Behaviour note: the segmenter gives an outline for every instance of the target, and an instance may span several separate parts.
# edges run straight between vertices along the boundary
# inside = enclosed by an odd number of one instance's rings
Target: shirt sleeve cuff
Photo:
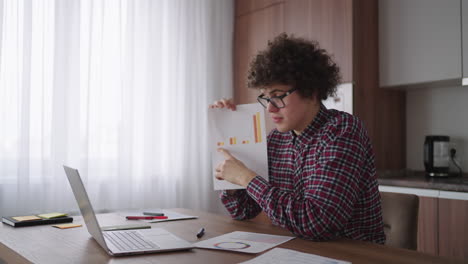
[[[228,190],[222,190],[219,196],[222,201],[232,201],[238,199],[238,198],[243,196],[243,192],[245,196],[245,194],[244,190],[237,190],[234,194],[230,194],[226,191]]]
[[[265,200],[265,196],[270,186],[266,179],[262,177],[257,175],[255,178],[250,181],[246,188],[247,192],[262,208],[264,207],[263,202]]]

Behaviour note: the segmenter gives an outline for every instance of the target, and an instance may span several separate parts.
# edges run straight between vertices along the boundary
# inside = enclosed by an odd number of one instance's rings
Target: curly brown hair
[[[268,48],[260,53],[251,61],[248,77],[248,87],[260,89],[272,85],[277,84],[290,85],[298,89],[298,91],[304,98],[313,98],[316,94],[318,99],[324,100],[336,93],[336,86],[341,80],[339,68],[333,61],[324,49],[321,49],[316,41],[310,41],[300,38],[298,38],[282,33],[273,40],[268,42]]]

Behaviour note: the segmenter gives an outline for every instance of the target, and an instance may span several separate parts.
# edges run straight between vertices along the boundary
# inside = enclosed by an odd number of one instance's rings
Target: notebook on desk
[[[139,230],[106,231],[102,231],[100,227],[85,188],[79,174],[78,170],[64,166],[65,172],[86,225],[89,233],[108,254],[114,256],[140,254],[162,252],[168,251],[185,250],[193,248],[192,244],[178,237],[164,229],[158,228]]]

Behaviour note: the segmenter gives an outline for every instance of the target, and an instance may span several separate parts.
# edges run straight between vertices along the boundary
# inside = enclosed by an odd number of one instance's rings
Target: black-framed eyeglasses
[[[292,93],[298,89],[296,88],[292,88],[280,96],[274,96],[270,98],[266,97],[262,94],[261,95],[257,97],[257,101],[265,108],[267,108],[268,104],[271,103],[277,108],[284,108],[285,106],[285,104],[283,100],[284,98]]]

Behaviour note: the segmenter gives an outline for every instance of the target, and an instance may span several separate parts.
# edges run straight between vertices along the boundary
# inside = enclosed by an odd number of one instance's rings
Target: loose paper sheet
[[[149,223],[153,223],[170,221],[183,220],[190,219],[194,219],[198,218],[198,216],[188,215],[182,214],[180,213],[167,210],[162,210],[163,214],[169,218],[165,219],[161,219],[147,220],[142,220]]]
[[[235,232],[230,233],[209,239],[205,240],[199,242],[194,244],[195,247],[202,248],[224,250],[241,252],[248,253],[258,253],[276,246],[280,244],[284,243],[295,238],[295,237],[264,234],[248,232],[235,231]]]
[[[156,211],[164,213],[164,215],[168,217],[167,219],[163,219],[143,220],[129,220],[133,222],[138,221],[140,221],[150,223],[164,222],[169,221],[183,220],[190,219],[195,219],[199,216],[187,215],[176,212],[164,209],[143,209],[141,210],[133,210],[123,211],[119,212],[119,215],[123,217],[131,215],[136,216],[140,215],[144,217],[143,212],[149,212]]]
[[[238,105],[235,111],[227,109],[209,109],[208,113],[209,127],[209,141],[212,159],[212,166],[214,186],[214,190],[239,189],[243,189],[243,187],[225,181],[215,179],[215,169],[224,159],[224,155],[216,150],[219,148],[223,148],[227,150],[236,158],[244,163],[247,167],[266,179],[268,179],[268,164],[266,135],[264,109],[259,103],[251,104]]]
[[[245,262],[240,263],[243,264],[351,264],[351,262],[343,261],[324,257],[312,254],[304,253],[298,251],[285,249],[281,248],[275,248],[255,258]]]

